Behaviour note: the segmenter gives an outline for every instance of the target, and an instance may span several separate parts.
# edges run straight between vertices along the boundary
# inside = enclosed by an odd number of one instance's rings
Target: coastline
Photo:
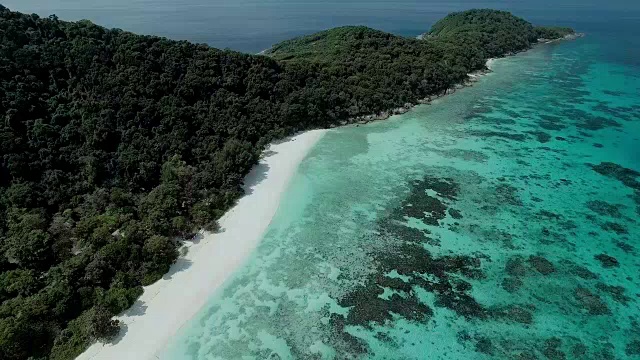
[[[342,121],[341,123],[332,125],[331,128],[342,126],[353,125],[357,126],[366,124],[370,122],[386,120],[390,118],[391,116],[404,114],[412,110],[415,106],[422,105],[429,105],[435,100],[452,94],[461,89],[473,86],[474,83],[478,82],[481,77],[493,72],[491,65],[500,58],[491,58],[486,61],[485,68],[467,74],[467,79],[461,83],[456,84],[448,89],[445,89],[443,93],[431,95],[417,101],[417,103],[405,103],[404,106],[387,111],[384,111],[378,114],[372,114],[348,119],[348,121]]]
[[[299,165],[313,147],[328,130],[322,129],[307,131],[273,144],[263,153],[263,157],[245,178],[244,188],[247,194],[238,200],[237,204],[219,220],[221,231],[216,234],[201,232],[193,242],[186,242],[187,254],[181,256],[162,279],[144,289],[144,293],[132,307],[117,317],[122,327],[119,336],[110,343],[95,342],[75,360],[107,360],[111,359],[128,360],[155,359],[157,354],[166,344],[206,303],[212,294],[220,288],[228,277],[243,263],[259,243],[278,208],[280,201]]]
[[[484,69],[477,70],[467,74],[467,79],[460,83],[455,84],[440,94],[435,94],[418,100],[417,103],[406,103],[401,107],[375,114],[371,114],[363,116],[359,116],[343,121],[338,124],[331,125],[331,128],[340,126],[353,125],[357,126],[366,124],[375,121],[388,120],[391,116],[404,114],[410,111],[414,107],[420,105],[429,105],[435,100],[454,93],[458,90],[473,86],[474,83],[478,82],[481,77],[493,72],[492,66],[497,60],[517,55],[519,53],[528,51],[538,46],[550,44],[562,41],[571,41],[586,36],[582,33],[574,33],[554,40],[540,39],[528,49],[515,53],[507,53],[500,57],[491,58],[487,59]]]

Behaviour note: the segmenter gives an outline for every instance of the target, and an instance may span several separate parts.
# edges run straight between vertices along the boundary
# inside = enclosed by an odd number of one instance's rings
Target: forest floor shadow
[[[127,316],[132,317],[137,316],[141,316],[145,314],[148,307],[144,302],[140,300],[136,300],[136,301],[126,312]]]
[[[261,162],[253,167],[249,174],[245,177],[244,182],[243,188],[246,196],[253,194],[254,188],[264,180],[266,179],[268,172],[270,168],[269,165]]]
[[[112,339],[107,342],[108,344],[113,345],[111,346],[116,345],[124,338],[128,331],[128,327],[127,324],[120,322],[120,329],[117,335]]]
[[[176,262],[172,265],[168,273],[166,273],[163,277],[164,280],[168,280],[172,279],[173,275],[174,275],[189,268],[193,263],[192,261],[183,257],[179,257]]]

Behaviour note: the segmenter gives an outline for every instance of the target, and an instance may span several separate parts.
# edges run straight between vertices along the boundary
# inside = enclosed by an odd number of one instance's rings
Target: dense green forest
[[[435,24],[429,34],[422,40],[402,37],[361,26],[341,27],[286,41],[273,46],[266,54],[281,63],[288,70],[303,74],[307,81],[307,91],[322,89],[332,98],[333,114],[339,118],[353,118],[359,115],[378,113],[415,102],[428,96],[444,92],[454,84],[463,82],[471,71],[484,69],[487,59],[530,49],[544,33],[547,39],[560,38],[574,30],[563,28],[535,27],[524,20],[504,11],[486,10],[470,10],[449,15]]]
[[[339,28],[278,44],[264,57],[103,28],[87,21],[69,22],[12,12],[0,5],[0,180],[0,359],[72,359],[96,339],[108,339],[118,332],[118,323],[111,317],[128,308],[142,292],[142,287],[159,279],[177,258],[180,242],[201,228],[216,230],[216,221],[242,194],[242,181],[267,143],[305,129],[332,126],[353,117],[387,110],[444,90],[465,79],[467,73],[483,67],[487,57],[528,49],[542,33],[546,38],[561,37],[569,30],[537,28],[507,13],[485,10],[454,14],[437,23],[427,40],[408,39],[362,27]]]

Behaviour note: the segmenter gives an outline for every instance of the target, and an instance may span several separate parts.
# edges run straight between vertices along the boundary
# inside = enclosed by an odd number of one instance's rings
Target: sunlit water
[[[495,71],[475,86],[385,122],[331,130],[302,163],[266,235],[249,261],[179,334],[163,353],[161,359],[484,359],[622,359],[640,356],[640,257],[640,83],[638,59],[626,45],[638,40],[595,33],[576,41],[543,46],[524,54],[495,62]]]

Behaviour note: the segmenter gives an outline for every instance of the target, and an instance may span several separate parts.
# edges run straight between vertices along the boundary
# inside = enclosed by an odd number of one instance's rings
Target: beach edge
[[[278,210],[280,202],[299,166],[316,144],[326,133],[328,129],[318,129],[304,132],[272,144],[265,150],[260,161],[244,179],[245,194],[219,221],[221,230],[216,233],[200,232],[194,241],[186,243],[186,254],[181,256],[162,279],[144,288],[144,293],[133,306],[117,317],[121,324],[121,331],[117,338],[109,343],[95,342],[80,355],[75,360],[129,359],[133,360],[156,359],[171,338],[203,308],[214,293],[222,287],[227,279],[245,262],[260,242],[264,233]]]

